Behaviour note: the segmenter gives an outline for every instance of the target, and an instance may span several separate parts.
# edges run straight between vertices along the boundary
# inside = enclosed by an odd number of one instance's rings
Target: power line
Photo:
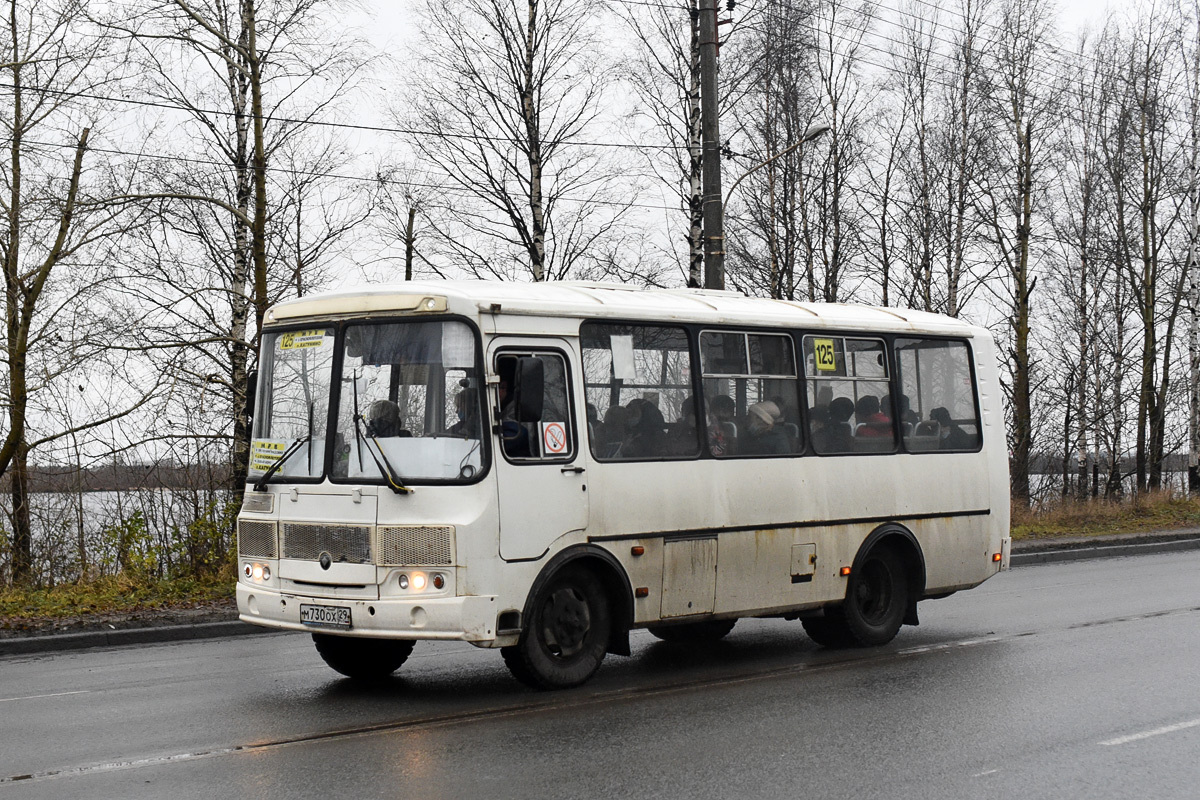
[[[264,115],[263,122],[271,122],[410,136],[452,138],[491,142],[514,143],[522,140],[515,137],[435,131],[400,127],[380,126],[287,117],[272,115]],[[236,112],[217,109],[209,109],[183,106],[164,101],[155,101],[41,87],[34,88],[21,86],[23,92],[54,95],[62,97],[81,98],[98,101],[181,112],[191,115],[199,114],[231,118],[239,116]],[[651,145],[566,139],[542,141],[544,145],[565,144],[592,147],[622,149],[679,149],[671,145]],[[0,90],[16,91],[15,85],[8,83],[0,83]]]
[[[268,166],[266,172],[380,185],[390,185],[415,189],[423,189],[454,194],[463,197],[479,196],[457,185],[441,183],[424,183],[397,179],[384,175],[369,176],[346,174],[332,172]],[[185,156],[128,151],[117,148],[104,148],[88,145],[88,151],[130,157],[226,168],[232,170],[237,168],[227,162]],[[576,202],[585,202],[606,206],[640,208],[655,210],[678,210],[677,206],[637,202],[624,202],[589,198],[582,200],[563,195],[560,199]],[[23,140],[31,146],[62,149],[75,148],[75,144],[58,144],[33,140]]]

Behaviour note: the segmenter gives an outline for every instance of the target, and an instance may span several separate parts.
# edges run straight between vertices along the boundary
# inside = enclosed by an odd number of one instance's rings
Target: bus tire
[[[336,671],[354,680],[367,681],[380,680],[392,674],[408,659],[416,641],[349,637],[315,633],[311,635],[318,652],[327,665]]]
[[[583,684],[597,671],[605,655],[612,625],[608,600],[598,579],[586,569],[567,566],[549,579],[536,596],[518,644],[501,650],[505,662],[513,676],[523,683],[537,689],[563,689]]]
[[[862,560],[850,578],[846,599],[839,613],[845,632],[852,644],[859,646],[876,646],[886,644],[894,638],[902,625],[908,604],[909,582],[903,561],[892,547],[874,547]]]
[[[666,642],[692,644],[698,644],[718,641],[730,633],[736,624],[737,618],[727,620],[708,620],[690,623],[658,626],[649,626],[648,631],[657,638]]]
[[[853,644],[846,630],[844,622],[839,615],[831,616],[807,618],[801,619],[802,625],[808,637],[818,644],[830,648],[843,648]]]

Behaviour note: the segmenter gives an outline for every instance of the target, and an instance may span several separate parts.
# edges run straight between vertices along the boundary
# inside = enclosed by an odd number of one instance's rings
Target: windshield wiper
[[[300,449],[300,446],[311,440],[311,433],[295,440],[257,481],[254,486],[255,491],[264,491],[266,483],[283,465],[292,455]]]
[[[397,494],[409,494],[414,491],[409,487],[405,486],[388,460],[377,437],[372,434],[369,439],[376,445],[374,450],[366,446],[366,436],[362,433],[361,426],[365,421],[361,414],[357,414],[354,418],[355,431],[360,450],[365,449],[371,456],[377,467],[386,480],[389,487]]]

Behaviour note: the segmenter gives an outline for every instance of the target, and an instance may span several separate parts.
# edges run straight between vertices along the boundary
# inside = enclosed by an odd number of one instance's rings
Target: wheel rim
[[[560,658],[568,658],[577,654],[583,649],[591,626],[591,613],[586,599],[580,591],[572,587],[562,587],[550,594],[542,610],[541,629],[543,642],[550,653]]]
[[[893,577],[887,565],[881,559],[870,559],[862,566],[854,592],[854,601],[861,617],[869,625],[879,625],[885,622],[892,606],[893,590]]]

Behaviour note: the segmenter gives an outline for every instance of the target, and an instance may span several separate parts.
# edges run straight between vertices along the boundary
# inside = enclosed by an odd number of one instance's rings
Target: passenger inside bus
[[[470,387],[465,387],[455,396],[456,422],[446,430],[450,435],[471,438],[479,438],[479,417],[475,393]]]
[[[902,393],[899,398],[899,405],[900,409],[899,418],[902,423],[912,426],[920,422],[920,415],[911,409],[911,401],[908,395]]]
[[[500,425],[504,452],[507,456],[515,458],[526,458],[531,456],[531,438],[528,431],[524,425],[516,421],[516,411],[513,394],[511,390],[516,367],[516,359],[512,357],[504,357],[497,360],[497,370],[499,377],[498,389],[499,411],[498,421]]]
[[[855,404],[849,397],[836,397],[829,404],[829,411],[830,421],[827,439],[829,446],[828,450],[822,451],[831,453],[848,452],[853,450],[854,441],[852,428],[849,421],[855,412]]]
[[[741,442],[741,450],[743,454],[766,455],[786,454],[791,451],[791,446],[782,427],[782,415],[778,405],[771,400],[751,405],[747,414],[746,433]]]
[[[400,415],[398,406],[394,402],[387,400],[376,400],[368,409],[368,434],[377,438],[394,437],[404,435],[400,426]]]
[[[708,411],[708,441],[711,454],[715,456],[722,456],[733,455],[737,453],[737,428],[733,420],[735,409],[734,401],[726,394],[717,394],[707,399]]]
[[[881,410],[879,398],[872,395],[862,395],[855,406],[855,413],[857,425],[855,432],[856,437],[890,437],[892,433],[890,417]]]
[[[689,394],[681,403],[679,407],[679,421],[672,426],[669,436],[669,447],[671,455],[686,456],[693,456],[697,454],[698,436],[694,398]]]
[[[596,426],[596,455],[601,458],[614,458],[619,456],[625,436],[625,427],[627,412],[622,405],[613,405],[606,410],[603,421]]]
[[[667,456],[667,441],[665,435],[665,420],[657,406],[645,399],[633,399],[627,405],[626,429],[628,433],[621,449],[622,456],[633,458],[652,458]]]
[[[975,437],[967,433],[952,420],[948,410],[944,407],[936,407],[930,411],[930,418],[939,424],[939,433],[940,449],[949,450],[961,450],[973,448],[976,444]]]

